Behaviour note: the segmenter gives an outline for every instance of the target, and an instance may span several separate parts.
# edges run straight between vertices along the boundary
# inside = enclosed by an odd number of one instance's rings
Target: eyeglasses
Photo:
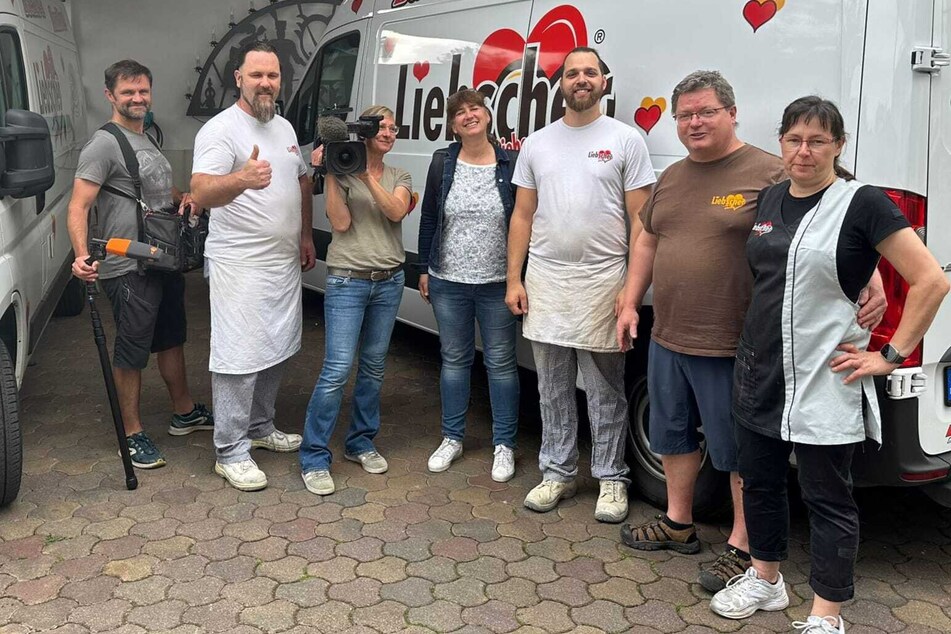
[[[695,112],[686,112],[676,113],[671,116],[679,123],[686,123],[692,121],[693,117],[697,116],[700,120],[705,121],[711,120],[719,111],[727,109],[727,107],[721,107],[717,108],[710,108]]]
[[[380,125],[378,133],[387,130],[394,135],[398,135],[400,130],[400,126],[394,125],[386,126]]]
[[[789,137],[783,136],[780,141],[784,149],[792,151],[798,151],[804,142],[810,151],[821,151],[832,145],[836,141],[833,139],[824,139],[820,138],[808,139],[803,139],[796,137]]]

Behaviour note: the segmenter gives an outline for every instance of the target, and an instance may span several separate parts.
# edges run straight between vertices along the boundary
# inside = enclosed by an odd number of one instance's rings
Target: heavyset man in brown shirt
[[[723,588],[729,579],[749,568],[748,541],[742,505],[742,483],[738,475],[731,409],[732,378],[735,350],[750,299],[752,278],[745,254],[745,244],[755,220],[756,200],[761,189],[786,179],[781,159],[741,141],[736,135],[736,109],[733,89],[717,71],[697,71],[687,76],[674,90],[671,101],[679,137],[689,155],[664,171],[639,216],[644,226],[632,254],[632,272],[617,327],[619,343],[626,348],[636,333],[639,306],[652,280],[654,320],[649,353],[648,390],[651,396],[650,433],[651,451],[661,454],[667,482],[668,510],[662,518],[640,526],[625,525],[620,532],[624,542],[633,548],[646,550],[669,549],[694,554],[701,549],[692,518],[694,489],[701,465],[697,426],[701,422],[711,462],[718,471],[729,472],[734,511],[733,526],[725,551],[700,573],[700,583],[713,593]],[[864,308],[859,322],[873,323],[885,308],[881,299]]]

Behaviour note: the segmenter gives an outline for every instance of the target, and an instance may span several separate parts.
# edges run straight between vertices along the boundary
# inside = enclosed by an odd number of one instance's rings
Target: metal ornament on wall
[[[184,96],[190,101],[186,114],[195,117],[211,117],[232,105],[237,99],[238,93],[234,77],[241,49],[254,41],[267,41],[277,49],[282,69],[281,91],[277,98],[287,103],[303,76],[308,61],[315,51],[319,41],[334,11],[343,0],[274,0],[260,8],[256,8],[251,0],[248,15],[236,23],[233,11],[226,32],[220,40],[216,40],[214,29],[211,34],[212,52],[202,65],[196,57],[197,82],[191,91]]]

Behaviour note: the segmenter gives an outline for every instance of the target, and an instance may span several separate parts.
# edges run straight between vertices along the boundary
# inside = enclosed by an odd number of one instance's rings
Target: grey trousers
[[[565,482],[573,480],[578,474],[578,417],[576,397],[577,374],[580,369],[587,400],[592,440],[591,472],[598,480],[619,480],[629,484],[628,474],[629,470],[624,459],[625,442],[629,423],[627,405],[624,388],[624,353],[598,353],[532,341],[532,347],[538,378],[542,424],[542,437],[539,458],[539,466],[544,479]]]
[[[286,362],[282,362],[274,366],[254,373],[237,375],[212,372],[213,409],[215,413],[214,440],[217,462],[223,464],[239,462],[250,458],[250,440],[264,437],[274,431],[275,403]]]

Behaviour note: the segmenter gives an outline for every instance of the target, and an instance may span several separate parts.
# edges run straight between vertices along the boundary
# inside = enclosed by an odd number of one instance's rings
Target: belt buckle
[[[370,271],[370,280],[375,282],[378,281],[383,281],[387,279],[391,276],[391,271]]]

